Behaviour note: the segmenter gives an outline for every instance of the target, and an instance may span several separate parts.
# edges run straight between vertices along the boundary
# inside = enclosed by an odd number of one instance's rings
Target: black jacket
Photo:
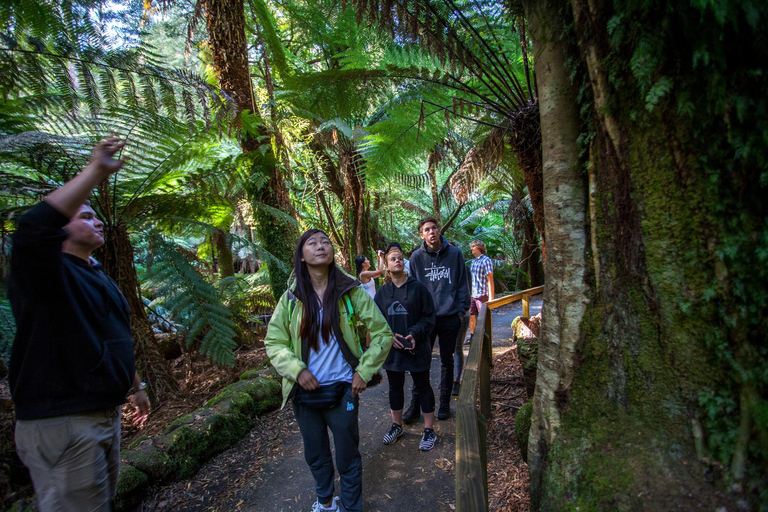
[[[400,287],[395,286],[393,282],[389,281],[377,290],[374,300],[386,319],[392,332],[403,336],[412,335],[416,343],[415,349],[411,351],[398,349],[393,346],[383,366],[384,370],[397,371],[420,371],[429,370],[431,363],[431,350],[429,338],[435,323],[435,309],[429,290],[422,284],[412,277],[408,277],[407,281]]]
[[[42,202],[20,217],[18,228],[14,235],[8,291],[17,326],[9,367],[9,381],[18,419],[31,420],[107,409],[122,404],[133,381],[135,365],[127,301],[115,283],[103,271],[98,263],[93,264],[61,251],[66,235],[62,228],[69,222],[67,218],[47,203]]]
[[[463,317],[470,304],[470,295],[468,285],[468,272],[462,252],[456,247],[450,245],[445,238],[441,235],[440,239],[442,244],[441,248],[436,252],[429,250],[424,242],[412,255],[410,261],[411,275],[428,288],[435,304],[437,317],[456,316]]]

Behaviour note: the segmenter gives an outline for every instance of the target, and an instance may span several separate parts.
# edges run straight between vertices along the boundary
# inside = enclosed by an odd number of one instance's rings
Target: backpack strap
[[[334,329],[335,337],[338,343],[343,356],[346,361],[355,372],[360,360],[358,359],[344,340],[340,325],[341,324],[334,324],[333,329]],[[352,321],[354,311],[348,294],[344,294],[343,296],[345,307],[347,311],[350,329],[353,334],[356,335],[356,326],[352,325],[353,319]]]
[[[354,371],[359,364],[359,360],[354,354],[344,340],[340,325],[336,324],[333,326],[334,336],[339,346],[341,352],[345,360]],[[290,326],[297,299],[291,290],[286,290],[287,296],[290,302],[289,311],[288,322]],[[353,334],[356,330],[351,325],[351,320],[354,310],[349,296],[346,294],[343,296]],[[308,360],[308,344],[302,344],[302,355],[307,351],[307,359],[305,359],[305,364]],[[292,349],[292,341],[291,346]]]

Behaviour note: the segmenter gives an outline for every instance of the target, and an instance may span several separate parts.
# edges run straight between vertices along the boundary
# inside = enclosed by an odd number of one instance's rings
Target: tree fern
[[[156,235],[154,242],[158,254],[153,264],[149,282],[158,298],[156,302],[162,303],[170,312],[174,320],[187,326],[186,345],[190,346],[200,337],[200,352],[218,364],[231,365],[235,362],[233,352],[237,344],[235,340],[237,327],[232,320],[232,314],[222,302],[221,296],[216,288],[204,279],[191,262],[180,254],[170,243]]]

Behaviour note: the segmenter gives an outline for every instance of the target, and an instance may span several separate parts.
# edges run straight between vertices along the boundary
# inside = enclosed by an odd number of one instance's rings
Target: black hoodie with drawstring
[[[431,353],[429,338],[435,323],[435,307],[429,290],[422,284],[412,277],[408,277],[405,283],[398,288],[391,280],[377,290],[374,300],[386,319],[391,330],[395,333],[403,336],[412,335],[416,343],[413,350],[396,349],[394,344],[383,366],[384,370],[395,371],[408,371],[415,372],[429,370],[431,363]]]

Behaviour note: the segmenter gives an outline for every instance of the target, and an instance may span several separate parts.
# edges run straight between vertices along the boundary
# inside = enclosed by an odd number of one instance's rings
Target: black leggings
[[[434,412],[435,408],[435,396],[430,381],[430,371],[429,369],[419,372],[411,372],[415,391],[418,395],[420,402],[422,412],[426,414]],[[389,397],[390,407],[393,411],[402,410],[404,407],[404,394],[405,372],[393,371],[387,370],[389,386]]]

